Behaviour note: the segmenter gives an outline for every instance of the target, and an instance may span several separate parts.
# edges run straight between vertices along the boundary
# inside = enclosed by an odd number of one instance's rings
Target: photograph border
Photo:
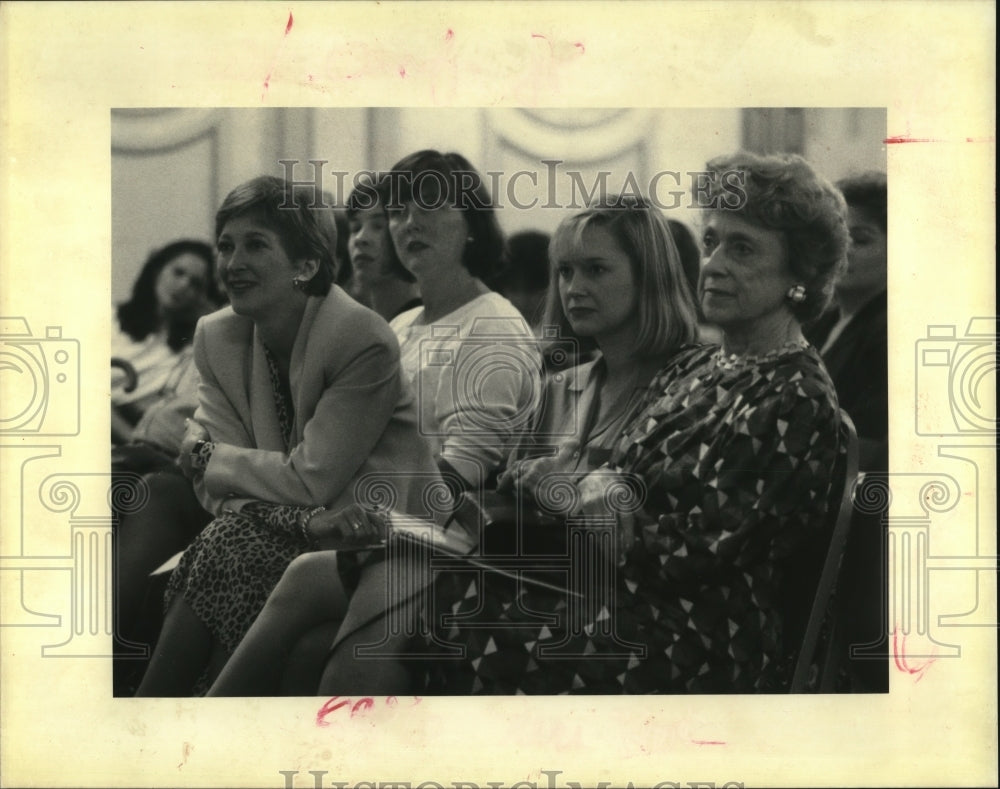
[[[37,342],[59,384],[78,385],[78,399],[46,389],[54,420],[32,436],[3,432],[0,670],[4,725],[0,740],[4,786],[284,786],[290,777],[327,786],[431,782],[650,785],[987,785],[996,779],[996,571],[995,430],[982,425],[996,399],[982,375],[995,360],[995,6],[991,3],[660,3],[632,5],[629,14],[602,4],[439,3],[251,4],[60,4],[0,5],[4,57],[0,316],[6,319],[3,344]],[[105,590],[73,586],[74,562],[107,563],[110,520],[106,422],[107,379],[102,374],[112,311],[110,271],[110,107],[313,106],[815,106],[818,96],[825,106],[887,106],[891,224],[890,271],[891,402],[906,406],[891,412],[890,527],[914,563],[897,588],[909,631],[895,633],[891,693],[879,698],[697,697],[466,700],[456,699],[335,700],[112,700],[108,632],[71,632],[71,610],[99,608]]]

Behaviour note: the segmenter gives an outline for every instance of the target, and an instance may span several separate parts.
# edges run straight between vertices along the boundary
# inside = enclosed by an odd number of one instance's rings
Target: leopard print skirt
[[[187,549],[169,581],[164,604],[168,608],[179,594],[207,627],[229,655],[233,652],[262,609],[268,597],[293,559],[308,550],[306,543],[291,530],[276,530],[262,519],[244,511],[239,513],[224,512],[207,526]]]

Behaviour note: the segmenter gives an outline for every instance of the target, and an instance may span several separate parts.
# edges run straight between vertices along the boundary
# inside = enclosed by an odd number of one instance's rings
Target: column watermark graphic
[[[964,327],[929,325],[925,336],[914,343],[915,433],[935,446],[918,471],[868,475],[854,506],[861,513],[879,513],[884,529],[887,617],[878,643],[850,644],[851,656],[892,660],[900,671],[918,675],[934,660],[962,656],[965,628],[996,628],[997,616],[988,603],[996,573],[995,500],[989,473],[997,452],[995,400],[996,318],[974,318]],[[112,630],[111,541],[116,517],[146,506],[141,477],[114,477],[106,471],[62,469],[65,443],[80,440],[80,343],[65,337],[61,327],[47,327],[42,335],[33,334],[25,317],[0,320],[0,366],[5,396],[0,419],[0,445],[7,491],[4,549],[0,561],[4,603],[0,618],[1,627],[34,628],[39,634],[39,653],[45,657],[110,657],[143,653],[148,647],[116,642]],[[524,556],[488,557],[515,576],[557,579],[577,607],[564,613],[560,626],[601,623],[603,636],[614,640],[614,570],[592,558],[605,555],[621,537],[619,516],[627,506],[609,501],[607,518],[570,519],[565,553],[534,556],[524,565]],[[428,594],[420,580],[456,565],[456,554],[438,551],[428,535],[428,543],[388,541],[387,550],[407,553],[401,566],[421,567],[404,591],[402,578],[384,580],[400,594]],[[440,521],[458,494],[459,480],[427,486],[422,517]],[[392,488],[375,481],[359,496],[375,508],[390,509],[397,504]],[[67,595],[60,605],[37,606],[33,589],[63,583]],[[549,479],[551,511],[567,513],[565,480]],[[489,339],[483,337],[477,375],[487,372]],[[444,634],[455,623],[450,612],[440,612]],[[399,633],[412,625],[400,620],[393,625]],[[450,649],[445,637],[434,655]],[[38,540],[39,529],[57,540]],[[510,359],[531,356],[518,349]]]
[[[80,342],[63,337],[62,327],[47,326],[43,335],[33,335],[24,317],[0,318],[0,379],[4,398],[0,411],[0,458],[8,484],[16,477],[17,500],[3,503],[14,517],[5,523],[4,548],[0,561],[0,577],[6,601],[0,619],[0,627],[35,627],[67,629],[64,642],[42,644],[42,657],[113,657],[145,654],[149,647],[118,642],[113,635],[112,562],[113,519],[119,514],[137,511],[146,505],[145,487],[139,474],[114,477],[109,472],[45,473],[62,454],[62,441],[80,436]],[[56,613],[34,610],[29,589],[42,575],[47,580],[56,577],[68,579],[68,606]],[[51,537],[53,521],[63,532],[63,552],[53,553],[41,533]]]

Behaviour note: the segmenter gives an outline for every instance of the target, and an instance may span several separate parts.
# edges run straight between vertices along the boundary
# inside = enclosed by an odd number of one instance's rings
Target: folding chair
[[[841,410],[842,430],[845,440],[846,450],[835,465],[835,479],[842,480],[832,486],[830,503],[831,522],[828,545],[817,582],[811,595],[807,590],[788,590],[786,594],[796,595],[798,591],[805,591],[805,599],[812,602],[797,656],[789,690],[790,694],[805,692],[809,683],[810,670],[818,656],[821,631],[825,620],[829,619],[830,624],[816,688],[819,692],[832,692],[837,675],[846,653],[839,639],[843,629],[839,608],[833,605],[835,590],[849,534],[853,510],[853,495],[858,477],[858,437],[853,422],[845,411]]]

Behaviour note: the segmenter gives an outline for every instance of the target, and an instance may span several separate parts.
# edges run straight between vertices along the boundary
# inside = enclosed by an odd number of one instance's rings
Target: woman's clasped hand
[[[385,543],[389,528],[389,515],[355,504],[333,512],[325,510],[319,511],[303,520],[303,527],[319,549],[326,550],[366,547],[376,547]]]

